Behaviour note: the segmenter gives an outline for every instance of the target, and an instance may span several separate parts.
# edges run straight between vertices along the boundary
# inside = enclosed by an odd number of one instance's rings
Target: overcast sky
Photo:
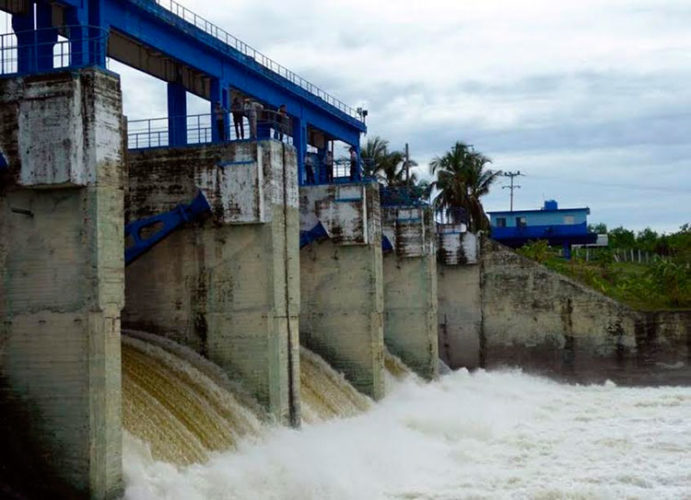
[[[590,221],[641,229],[648,225],[659,231],[672,231],[691,220],[691,3],[687,1],[641,0],[519,1],[497,0],[402,0],[387,2],[368,0],[284,0],[280,2],[233,1],[224,3],[208,0],[183,0],[182,3],[347,103],[368,108],[369,135],[386,137],[395,149],[409,142],[412,157],[423,166],[458,140],[470,143],[493,160],[493,168],[525,173],[516,192],[515,208],[539,208],[545,199],[556,198],[563,207],[590,206]],[[163,84],[123,72],[125,111],[131,119],[166,114]],[[487,210],[509,209],[509,191],[502,189],[503,179],[484,200]]]

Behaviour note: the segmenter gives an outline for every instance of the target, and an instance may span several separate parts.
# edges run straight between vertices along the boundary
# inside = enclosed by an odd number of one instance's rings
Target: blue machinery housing
[[[593,244],[597,239],[597,234],[589,232],[587,226],[587,216],[590,212],[589,208],[579,208],[559,209],[556,200],[547,200],[542,209],[534,210],[490,212],[491,234],[492,238],[510,247],[517,248],[530,241],[547,240],[550,245],[561,245],[564,249],[565,258],[570,258],[570,248],[572,244]]]
[[[272,110],[284,103],[290,122],[290,130],[286,131],[297,151],[300,184],[305,183],[306,177],[304,161],[308,145],[313,146],[321,157],[325,157],[329,141],[341,141],[355,148],[359,158],[359,135],[366,131],[363,112],[352,108],[275,62],[225,31],[193,13],[172,0],[0,0],[0,9],[11,14],[14,33],[3,35],[0,45],[0,75],[24,75],[44,73],[60,69],[93,66],[106,68],[107,56],[167,82],[169,146],[184,146],[187,139],[187,117],[186,91],[209,101],[212,114],[215,102],[220,102],[227,111],[234,95],[248,96]],[[211,127],[212,142],[223,140],[216,127]],[[268,138],[269,131],[259,129],[259,138]],[[224,118],[226,131],[229,125],[227,112]]]

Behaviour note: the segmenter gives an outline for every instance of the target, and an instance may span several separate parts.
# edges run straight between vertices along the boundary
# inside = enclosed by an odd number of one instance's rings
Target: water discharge
[[[145,450],[148,444],[152,459],[182,465],[206,462],[214,452],[233,450],[241,437],[257,436],[265,431],[269,417],[241,387],[229,380],[223,371],[191,350],[159,336],[133,331],[126,331],[122,338],[123,410],[123,423],[131,444],[139,440]],[[305,348],[301,348],[300,358],[301,404],[304,423],[321,422],[332,418],[354,416],[371,408],[373,402],[348,383],[342,374],[337,373],[321,358]],[[406,366],[398,361],[397,377],[405,375]]]
[[[612,498],[675,499],[691,498],[691,387],[621,388],[610,383],[596,386],[565,385],[513,371],[468,373],[460,370],[429,384],[410,376],[394,383],[388,396],[362,415],[305,425],[301,431],[266,426],[261,435],[239,439],[235,451],[213,454],[204,465],[176,466],[153,460],[147,449],[127,435],[124,461],[128,499],[380,499],[449,499],[469,498],[608,499]]]
[[[321,358],[302,346],[300,356],[300,380],[301,412],[304,423],[316,423],[332,418],[353,416],[369,409],[373,404],[371,400],[359,392],[345,380],[344,376],[336,372]]]
[[[194,353],[171,343],[151,338],[144,340],[130,336],[122,336],[122,353],[123,421],[125,430],[135,437],[149,444],[154,459],[180,464],[188,464],[206,461],[212,452],[233,449],[240,437],[259,434],[261,426],[257,409],[253,412],[220,382],[219,377],[212,369],[206,369]],[[164,347],[177,350],[172,353]]]

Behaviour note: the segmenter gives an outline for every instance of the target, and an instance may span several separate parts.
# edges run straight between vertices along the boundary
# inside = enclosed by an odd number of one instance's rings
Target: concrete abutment
[[[120,86],[118,78],[93,69],[37,77],[0,80],[0,149],[6,157],[7,168],[0,170],[0,355],[0,461],[4,466],[4,480],[37,496],[81,498],[119,498],[123,492],[121,465],[120,313],[124,303],[123,242],[123,163]]]
[[[179,204],[190,202],[201,189],[211,206],[212,214],[175,232],[128,267],[126,274],[126,306],[122,321],[129,327],[166,336],[195,350],[223,368],[230,376],[240,381],[278,421],[299,423],[299,347],[298,326],[299,290],[297,173],[294,149],[275,141],[263,141],[132,151],[128,157],[129,177],[126,216],[129,222],[172,210]]]
[[[436,233],[432,210],[429,206],[411,207],[382,207],[382,225],[384,237],[391,243],[392,250],[384,255],[383,262],[384,292],[384,337],[387,348],[421,376],[427,379],[434,379],[438,373],[437,291]]]
[[[383,285],[379,192],[377,183],[356,183],[343,185],[301,186],[300,191],[300,229],[307,232],[321,222],[329,236],[329,240],[310,243],[300,251],[300,283],[301,289],[300,338],[304,345],[321,356],[362,392],[378,400],[384,396]]]

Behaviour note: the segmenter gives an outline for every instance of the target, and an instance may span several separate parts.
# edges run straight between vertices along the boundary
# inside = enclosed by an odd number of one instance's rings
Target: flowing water
[[[347,417],[356,415],[370,409],[373,403],[370,399],[359,392],[345,380],[344,376],[335,371],[320,357],[301,346],[300,361],[300,377],[301,415],[304,423],[315,423],[338,417]]]
[[[204,465],[176,466],[154,460],[146,447],[128,434],[125,439],[124,462],[128,499],[317,499],[463,499],[526,498],[549,499],[691,499],[691,387],[622,388],[610,383],[592,386],[565,385],[513,371],[472,373],[458,371],[426,384],[410,376],[396,382],[392,374],[390,395],[361,415],[304,425],[301,430],[266,426],[261,434],[239,439],[234,451],[213,454]]]
[[[180,464],[189,464],[207,461],[212,452],[233,450],[241,436],[258,435],[261,429],[258,413],[240,402],[242,400],[225,387],[221,377],[197,355],[165,340],[148,337],[143,340],[141,333],[139,338],[123,335],[122,342],[123,424],[126,431],[135,437],[149,444],[152,457],[159,460]]]

